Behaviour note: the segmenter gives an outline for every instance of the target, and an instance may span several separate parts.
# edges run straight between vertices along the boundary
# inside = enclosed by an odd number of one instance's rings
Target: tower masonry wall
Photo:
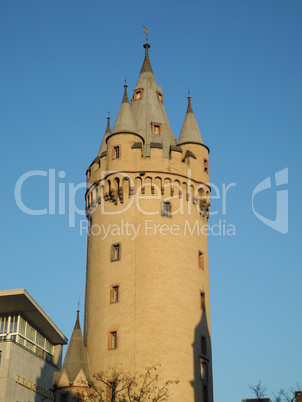
[[[213,401],[212,384],[210,302],[207,235],[206,228],[210,204],[210,194],[208,164],[208,148],[199,144],[185,144],[170,150],[169,158],[163,158],[163,149],[159,146],[151,146],[150,158],[143,155],[143,142],[137,135],[124,133],[109,136],[107,143],[107,154],[97,158],[87,171],[86,211],[89,224],[87,255],[85,314],[85,343],[88,351],[91,375],[120,363],[127,372],[143,372],[147,366],[160,363],[159,378],[163,381],[178,379],[180,384],[171,386],[172,395],[169,401],[204,401],[207,392],[207,401]],[[114,293],[118,287],[118,296]]]

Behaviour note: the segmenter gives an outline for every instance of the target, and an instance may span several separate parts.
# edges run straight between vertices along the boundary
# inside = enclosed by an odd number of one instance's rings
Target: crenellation
[[[202,183],[196,183],[195,187],[191,180],[182,181],[173,177],[168,177],[164,171],[162,176],[152,175],[152,172],[143,172],[143,175],[136,175],[130,174],[126,176],[120,172],[112,172],[112,174],[105,179],[96,181],[90,185],[86,192],[85,201],[86,199],[86,212],[88,216],[98,205],[102,204],[102,200],[111,202],[115,205],[129,203],[132,196],[139,196],[140,194],[146,196],[154,196],[163,201],[168,200],[169,197],[182,199],[185,194],[185,201],[192,203],[202,216],[208,216],[209,212],[209,185]],[[206,185],[207,191],[203,190]],[[120,176],[115,176],[115,174],[120,174]]]

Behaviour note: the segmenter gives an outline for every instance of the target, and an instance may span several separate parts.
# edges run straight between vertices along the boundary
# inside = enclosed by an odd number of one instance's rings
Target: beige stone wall
[[[207,237],[205,228],[209,207],[209,174],[204,168],[208,155],[208,148],[194,143],[181,146],[183,152],[172,151],[169,159],[162,157],[162,149],[152,148],[150,158],[143,158],[142,149],[132,149],[133,144],[141,141],[137,136],[129,134],[120,134],[109,137],[107,156],[92,165],[88,172],[88,188],[86,196],[87,211],[92,233],[88,237],[85,318],[85,341],[88,351],[91,374],[121,362],[125,370],[142,371],[148,366],[161,363],[160,379],[180,379],[180,384],[170,387],[173,394],[170,401],[203,401],[203,386],[208,386],[208,401],[212,401],[212,390],[210,304]],[[208,364],[207,380],[202,380],[200,374],[201,336],[206,338],[207,350],[204,359]],[[121,243],[121,260],[111,262],[111,248],[113,243]],[[118,347],[113,350],[108,349],[108,334],[111,330],[118,333]],[[110,289],[111,285],[119,285],[120,297],[119,303],[110,303]],[[172,217],[161,216],[162,201],[172,203]],[[120,146],[121,156],[118,160],[112,159],[113,146]],[[199,250],[204,254],[204,268],[199,268]],[[196,156],[196,160],[191,156],[182,161],[188,149]],[[201,306],[201,292],[205,297],[205,311]]]

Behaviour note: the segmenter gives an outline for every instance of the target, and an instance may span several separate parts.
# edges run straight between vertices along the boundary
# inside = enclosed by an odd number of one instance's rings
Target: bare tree
[[[163,382],[160,381],[158,373],[159,363],[150,367],[146,368],[144,372],[131,374],[131,373],[122,371],[121,365],[110,367],[108,370],[97,373],[93,376],[93,381],[89,384],[89,388],[82,395],[82,400],[92,402],[104,402],[108,401],[113,402],[160,402],[167,401],[170,395],[170,386],[179,382],[178,380],[170,380]]]
[[[266,391],[266,387],[264,387],[261,385],[261,381],[260,379],[256,385],[250,385],[249,383],[249,388],[253,391],[257,399],[261,400],[266,396],[265,391]]]
[[[274,398],[274,402],[282,402],[282,394],[283,390],[282,389],[280,390],[279,391],[277,395],[274,393],[273,392]]]
[[[281,389],[279,392],[280,396],[282,397],[281,401],[292,402],[295,400],[295,389],[293,387],[288,391],[284,391],[284,389]],[[299,383],[297,383],[296,388],[297,392],[298,391],[301,389]]]
[[[283,390],[285,389],[280,389],[277,394],[273,393],[273,402],[294,402],[295,398],[295,392],[294,388],[290,388],[292,389],[288,391]],[[258,400],[259,398],[260,402],[266,395],[266,387],[261,386],[261,382],[259,379],[259,382],[255,385],[249,385],[249,388],[252,390]],[[297,383],[296,390],[300,390],[300,385],[298,384]]]

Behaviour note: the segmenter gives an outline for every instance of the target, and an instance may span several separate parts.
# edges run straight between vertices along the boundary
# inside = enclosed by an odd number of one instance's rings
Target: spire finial
[[[127,93],[127,88],[128,86],[126,82],[126,78],[125,80],[124,89],[124,94],[123,98],[122,103],[129,103],[129,101]]]
[[[79,325],[79,316],[80,308],[79,310],[80,306],[80,296],[78,299],[78,305],[77,314],[76,325]]]
[[[187,113],[191,112],[192,114],[193,112],[193,110],[191,104],[191,99],[190,90],[188,90],[188,104]]]
[[[110,112],[108,111],[107,121],[107,125],[106,129],[105,134],[110,133],[111,133],[110,121],[111,117],[110,116]]]
[[[146,42],[143,46],[145,49],[145,56],[142,68],[140,73],[146,72],[150,72],[153,73],[153,72],[149,58],[149,56],[148,51],[151,46],[150,45],[148,42],[148,36],[146,27],[144,25],[144,29],[146,36]]]
[[[145,36],[146,34],[146,44],[148,41],[148,33],[147,28],[143,25]]]

